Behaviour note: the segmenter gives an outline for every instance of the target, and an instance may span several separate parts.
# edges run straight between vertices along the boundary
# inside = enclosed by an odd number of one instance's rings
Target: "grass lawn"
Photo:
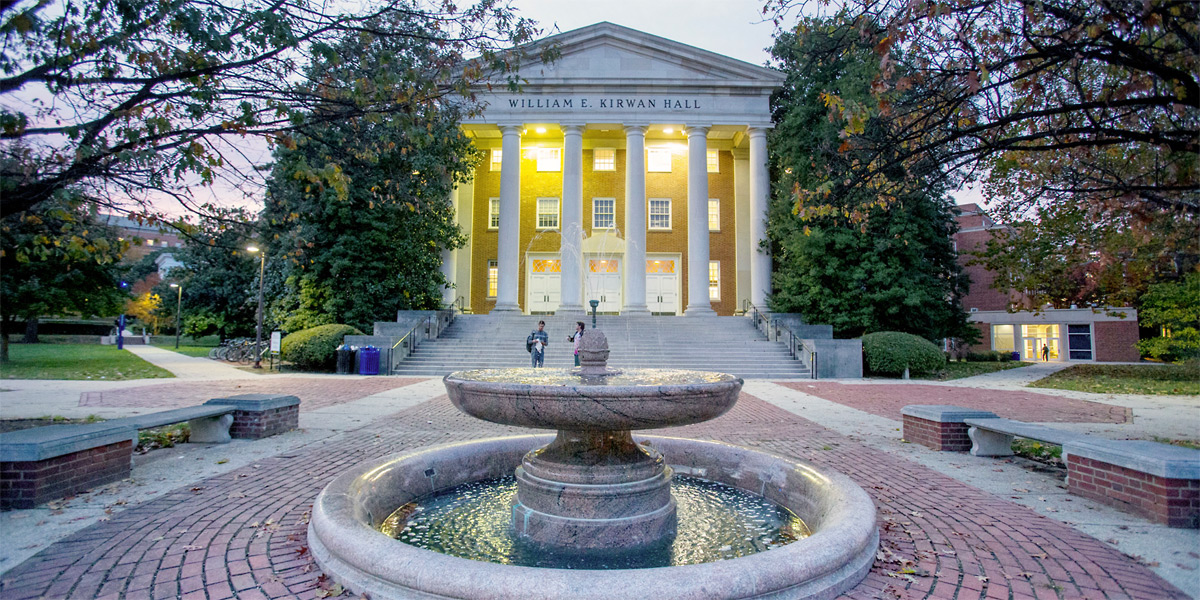
[[[180,353],[188,356],[206,358],[213,347],[209,346],[181,345],[177,350],[173,342],[165,343],[154,342],[152,345],[161,348]]]
[[[1119,393],[1165,395],[1200,395],[1200,370],[1194,365],[1114,365],[1084,364],[1075,365],[1032,383],[1030,387],[1038,387],[1100,393]]]
[[[916,379],[943,381],[968,377],[1027,366],[1033,363],[1023,362],[978,362],[950,361],[940,372],[912,377]]]
[[[173,378],[170,372],[150,364],[126,350],[119,350],[114,346],[83,344],[11,344],[9,348],[10,362],[0,365],[0,376],[4,379],[93,380],[122,380],[152,378]]]

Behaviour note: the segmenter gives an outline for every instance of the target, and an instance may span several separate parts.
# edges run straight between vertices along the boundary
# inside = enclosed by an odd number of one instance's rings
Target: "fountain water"
[[[378,598],[610,598],[617,589],[623,597],[833,598],[862,579],[872,564],[878,543],[873,502],[860,488],[843,475],[796,461],[724,444],[644,435],[641,445],[633,440],[631,430],[677,426],[716,418],[735,405],[742,379],[719,373],[672,370],[610,370],[606,368],[607,343],[601,331],[588,330],[582,341],[580,369],[503,369],[457,372],[444,378],[452,402],[463,412],[495,423],[556,430],[558,435],[500,438],[431,448],[361,465],[333,480],[316,500],[309,530],[309,548],[324,571],[349,589]],[[799,515],[812,535],[750,556],[682,566],[601,571],[510,566],[448,556],[398,542],[376,530],[400,509],[428,495],[466,483],[498,478],[515,472],[517,492],[512,505],[512,527],[518,537],[547,552],[650,554],[670,543],[676,532],[676,504],[669,489],[675,471],[750,491]]]

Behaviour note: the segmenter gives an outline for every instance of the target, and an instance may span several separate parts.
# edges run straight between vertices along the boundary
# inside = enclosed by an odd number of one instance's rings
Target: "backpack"
[[[526,348],[527,352],[531,353],[533,346],[533,334],[531,333],[528,337],[526,341]]]

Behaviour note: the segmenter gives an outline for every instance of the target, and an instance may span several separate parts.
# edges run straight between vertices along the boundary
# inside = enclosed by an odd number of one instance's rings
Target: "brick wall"
[[[942,423],[903,414],[903,438],[909,442],[919,444],[938,451],[969,451],[972,445],[967,432],[969,428],[965,423]]]
[[[1170,479],[1083,457],[1068,455],[1067,460],[1069,492],[1112,506],[1141,515],[1152,521],[1172,527],[1187,528],[1200,528],[1200,480]]]
[[[230,434],[232,438],[243,439],[259,439],[298,428],[298,419],[299,405],[294,405],[258,412],[238,410],[234,412],[234,421],[230,428]]]
[[[132,439],[39,461],[9,462],[0,462],[0,509],[28,509],[48,501],[61,498],[129,477],[133,446]]]
[[[1094,323],[1095,360],[1099,362],[1135,362],[1141,359],[1136,346],[1139,336],[1137,323],[1131,319],[1124,321],[1099,321]]]
[[[981,252],[986,248],[986,244],[993,234],[986,230],[959,232],[954,238],[959,255],[959,262],[971,280],[969,291],[963,299],[963,307],[969,311],[972,307],[981,310],[1006,310],[1013,297],[1009,292],[995,289],[991,287],[996,275],[982,265],[969,265],[968,262],[975,258],[976,253]]]

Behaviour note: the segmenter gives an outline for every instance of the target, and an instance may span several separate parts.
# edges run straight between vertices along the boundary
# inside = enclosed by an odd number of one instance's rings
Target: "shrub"
[[[901,375],[907,366],[911,374],[920,374],[932,372],[945,365],[945,357],[941,350],[930,341],[915,335],[899,332],[878,332],[862,336],[865,365],[868,371],[872,373],[894,375]]]
[[[314,371],[332,371],[336,366],[336,347],[343,342],[344,335],[362,335],[361,331],[351,326],[342,324],[332,324],[314,327],[290,334],[281,341],[281,358],[291,363],[296,369]]]
[[[966,360],[972,362],[1006,362],[1011,361],[1012,357],[1011,352],[997,351],[983,351],[979,352],[969,352],[966,357]]]

